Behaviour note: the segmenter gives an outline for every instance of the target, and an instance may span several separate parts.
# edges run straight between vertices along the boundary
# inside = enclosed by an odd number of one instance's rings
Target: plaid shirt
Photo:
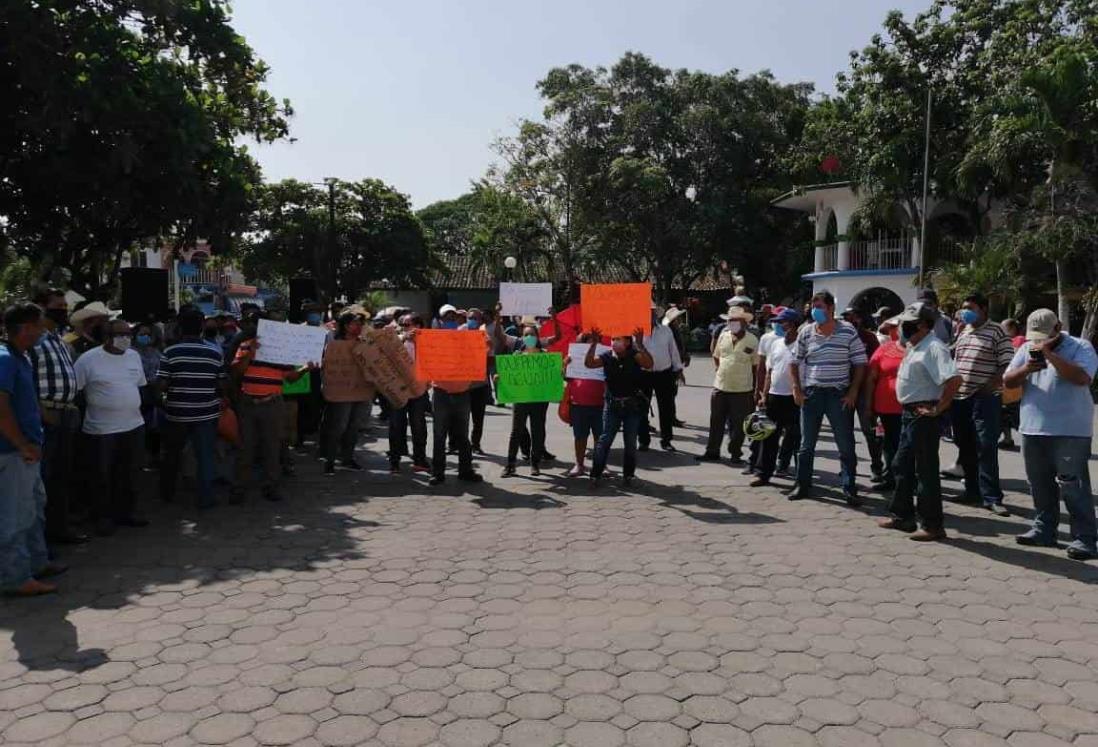
[[[61,404],[69,404],[75,400],[77,393],[77,385],[72,358],[66,345],[55,332],[46,332],[35,346],[28,351],[34,368],[36,385],[39,400]]]

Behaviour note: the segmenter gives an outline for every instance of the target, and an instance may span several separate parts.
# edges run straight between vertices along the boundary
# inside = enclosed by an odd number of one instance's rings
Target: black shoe
[[[32,575],[36,580],[40,580],[58,576],[63,574],[69,570],[69,566],[57,563],[49,563],[43,568]]]
[[[264,489],[263,494],[264,499],[271,502],[279,502],[283,500],[283,497],[279,491],[274,487]]]
[[[796,475],[792,468],[788,465],[783,467],[779,467],[775,473],[776,476],[786,478],[795,478]]]
[[[107,518],[96,520],[95,527],[95,535],[102,537],[112,536],[116,531],[116,526],[114,521]]]
[[[678,419],[673,420],[675,427],[685,427],[686,423],[682,420]]]
[[[886,492],[891,491],[895,489],[895,481],[886,480],[877,483],[873,486],[873,490],[881,492]]]
[[[889,479],[882,474],[874,474],[870,479],[871,484],[877,484],[885,482]]]
[[[695,455],[694,459],[698,462],[715,462],[719,463],[721,461],[721,457],[719,455],[707,454],[703,454],[699,455]]]
[[[855,490],[843,490],[844,496],[847,505],[851,507],[858,507],[864,503]]]
[[[441,484],[445,482],[445,475],[432,475],[428,482],[428,484],[432,486],[436,486]]]
[[[1058,543],[1056,539],[1047,540],[1041,537],[1031,530],[1021,535],[1015,536],[1015,542],[1020,545],[1026,546],[1047,547],[1058,547]]]
[[[677,450],[675,446],[673,445],[671,441],[661,441],[661,447],[664,451],[671,452],[676,452]]]
[[[328,461],[325,466],[324,471],[324,475],[334,475],[336,472],[335,463],[331,461]]]
[[[281,473],[283,477],[291,478],[296,477],[296,469],[294,465],[284,465],[281,469]]]
[[[530,461],[530,454],[526,452],[525,452],[521,454],[521,459],[526,462]]]
[[[1067,548],[1066,553],[1067,557],[1074,560],[1090,560],[1098,557],[1098,552],[1087,548],[1077,546],[1073,544]]]
[[[540,469],[538,465],[533,465],[531,469],[531,476],[536,477],[541,475]]]
[[[798,485],[787,493],[787,500],[794,501],[812,498],[812,493],[811,488]]]
[[[389,474],[400,474],[400,467],[399,463],[391,463],[389,469]]]
[[[512,463],[508,463],[504,468],[501,474],[502,478],[512,477],[516,475],[516,466]]]
[[[557,461],[557,456],[547,451],[543,450],[541,453],[541,461]]]
[[[245,491],[240,488],[235,488],[230,491],[228,501],[229,505],[240,505],[244,503],[245,499]]]
[[[84,544],[90,541],[90,537],[88,535],[70,530],[64,533],[46,536],[48,544],[67,545],[77,545]]]
[[[745,462],[741,456],[730,455],[729,460],[729,464],[735,467],[741,466],[745,464]]]
[[[149,520],[138,516],[131,515],[127,516],[119,517],[114,520],[116,525],[121,526],[135,528],[141,528],[149,526]]]
[[[634,480],[634,476],[622,476],[622,486],[627,488],[633,486]]]
[[[642,444],[637,447],[638,452],[648,452],[650,449],[650,445],[648,444]]]
[[[482,456],[487,454],[486,453],[479,444],[476,444],[471,447],[472,453],[478,455]]]
[[[353,459],[344,459],[340,461],[339,466],[342,469],[352,471],[362,471],[364,468],[352,458]]]
[[[740,471],[742,475],[750,475],[755,474],[756,468],[750,465]]]
[[[471,483],[479,483],[483,482],[483,476],[476,472],[471,471],[469,472],[458,473],[458,479],[461,481]]]

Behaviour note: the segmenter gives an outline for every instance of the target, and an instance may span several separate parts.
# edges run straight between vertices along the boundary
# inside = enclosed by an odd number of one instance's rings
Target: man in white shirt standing
[[[676,379],[683,368],[682,360],[672,330],[660,323],[663,315],[653,302],[652,307],[652,332],[644,338],[643,343],[653,360],[653,368],[643,374],[642,392],[649,401],[655,396],[658,407],[661,448],[667,451],[676,451],[672,443],[675,412]],[[645,421],[638,433],[639,451],[648,451],[651,440],[651,429],[645,412]]]
[[[141,359],[137,352],[130,349],[131,332],[127,323],[120,319],[109,323],[104,344],[87,352],[78,359],[74,367],[78,389],[83,391],[87,406],[82,428],[90,448],[94,479],[93,508],[97,534],[104,536],[112,534],[118,526],[147,527],[148,521],[135,515],[134,473],[144,446],[144,420],[141,413],[140,387],[147,384]]]

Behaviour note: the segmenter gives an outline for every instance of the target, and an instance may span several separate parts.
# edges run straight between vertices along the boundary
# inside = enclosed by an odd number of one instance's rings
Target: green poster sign
[[[498,375],[497,390],[497,400],[501,403],[553,402],[560,402],[564,393],[564,382],[562,374],[562,355],[558,353],[532,353],[495,356],[496,370]]]
[[[306,373],[294,383],[283,380],[283,395],[302,395],[311,393],[311,373]]]

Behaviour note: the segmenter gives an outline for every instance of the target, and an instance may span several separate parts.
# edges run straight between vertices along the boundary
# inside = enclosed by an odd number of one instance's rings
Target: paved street
[[[1018,548],[1013,541],[1030,512],[1018,454],[1003,454],[1008,504],[1019,515],[1003,520],[968,507],[947,507],[948,543],[923,546],[874,526],[882,502],[873,495],[861,511],[831,499],[789,504],[777,489],[748,490],[746,477],[724,465],[695,466],[689,455],[642,454],[641,484],[627,494],[612,485],[592,496],[585,481],[567,482],[557,475],[501,481],[498,456],[480,463],[489,481],[467,493],[459,482],[428,490],[425,476],[389,477],[380,445],[370,442],[363,455],[371,471],[325,479],[316,463],[303,464],[283,506],[253,501],[199,517],[184,508],[146,505],[155,523],[70,552],[61,596],[0,605],[0,742],[57,744],[414,745],[631,745],[646,747],[766,745],[1012,747],[1098,746],[1098,566],[1068,561],[1061,551]],[[689,426],[678,444],[691,454],[701,452],[710,371],[696,366],[679,403]],[[487,445],[497,455],[504,451],[510,413],[492,408]],[[549,447],[562,458],[570,454],[570,432],[551,414]],[[827,443],[817,468],[837,475],[834,448]]]

